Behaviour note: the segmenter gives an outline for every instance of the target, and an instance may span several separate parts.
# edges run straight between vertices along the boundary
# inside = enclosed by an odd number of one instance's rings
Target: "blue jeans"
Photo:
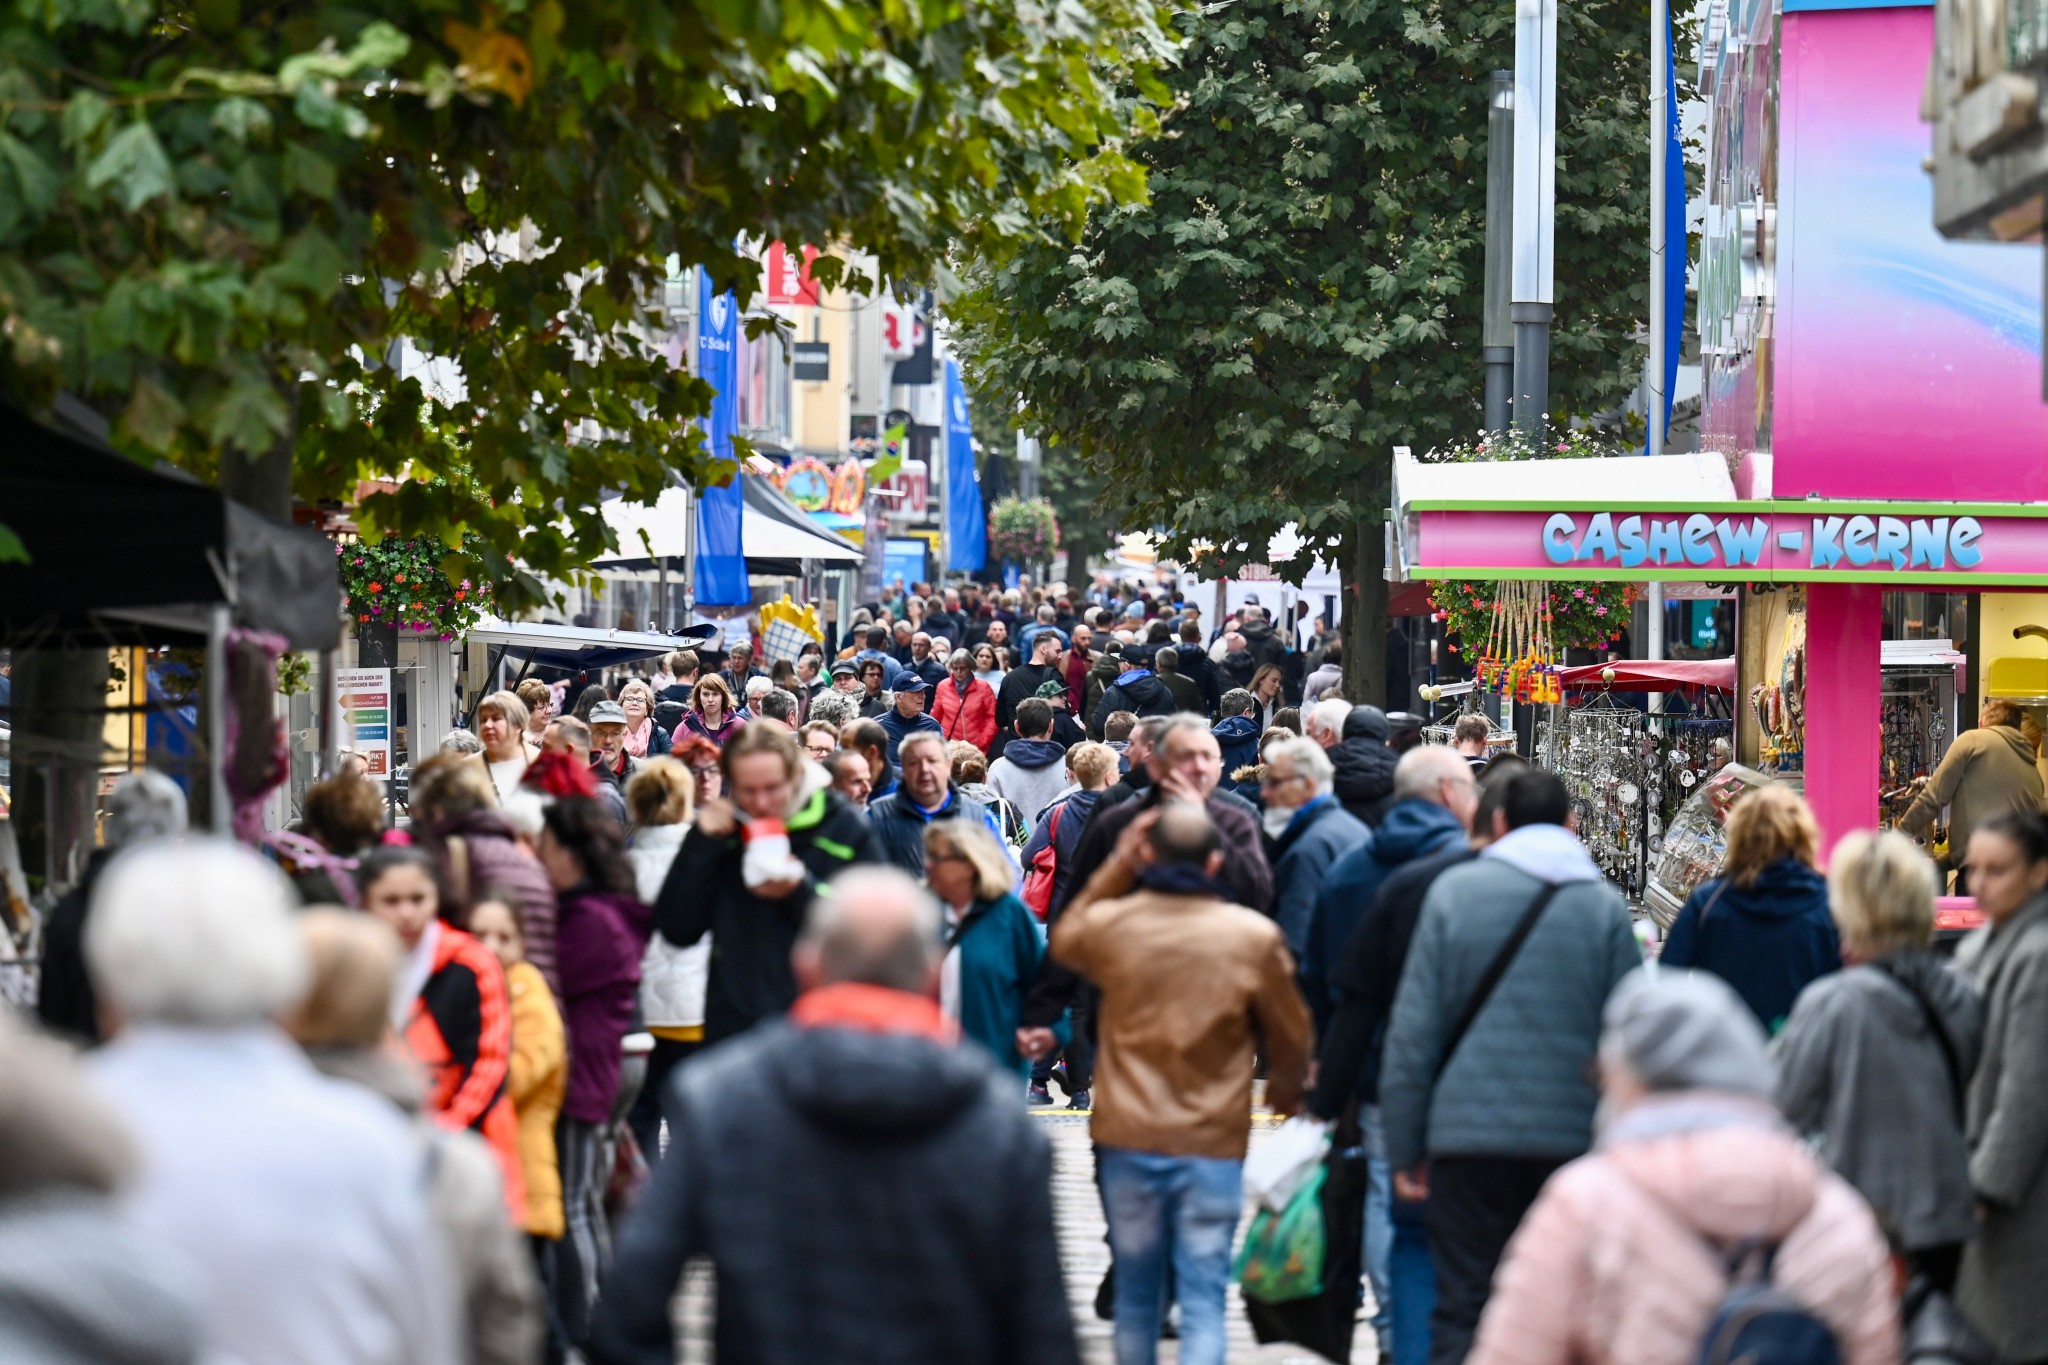
[[[1392,1365],[1428,1365],[1432,1347],[1431,1319],[1435,1308],[1435,1273],[1427,1238],[1427,1204],[1395,1200],[1391,1204],[1392,1244],[1390,1257]]]
[[[1233,1237],[1241,1206],[1242,1161],[1213,1158],[1166,1156],[1101,1145],[1099,1149],[1099,1175],[1116,1271],[1114,1344],[1117,1365],[1154,1365],[1160,1328],[1165,1312],[1165,1277],[1169,1263],[1175,1272],[1181,1316],[1178,1360],[1184,1365],[1221,1365],[1225,1358],[1225,1306]]]
[[[1379,1106],[1362,1106],[1359,1115],[1364,1146],[1368,1160],[1368,1183],[1364,1208],[1363,1263],[1376,1303],[1371,1323],[1383,1357],[1392,1354],[1393,1295],[1390,1270],[1393,1242],[1391,1175],[1385,1155],[1384,1127]]]

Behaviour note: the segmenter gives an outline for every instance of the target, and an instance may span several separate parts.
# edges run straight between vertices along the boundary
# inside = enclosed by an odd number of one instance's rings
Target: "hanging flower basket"
[[[1543,619],[1554,648],[1602,649],[1622,641],[1630,618],[1630,607],[1643,594],[1640,584],[1604,581],[1550,583]],[[1547,426],[1532,434],[1518,429],[1495,433],[1478,433],[1473,441],[1428,451],[1422,458],[1427,463],[1467,463],[1608,457],[1631,453],[1608,435],[1590,428],[1557,429]],[[1432,602],[1443,615],[1447,631],[1461,635],[1469,650],[1478,650],[1489,637],[1501,608],[1493,581],[1437,581],[1430,585]]]
[[[432,540],[404,540],[392,536],[379,542],[337,545],[336,551],[350,616],[360,625],[396,626],[397,630],[447,640],[458,638],[477,624],[490,600],[490,585],[465,579],[452,581],[440,567],[445,547]]]
[[[994,504],[989,515],[989,549],[998,560],[1026,564],[1048,561],[1059,548],[1059,527],[1052,505],[1044,498],[1026,499],[1005,496]]]

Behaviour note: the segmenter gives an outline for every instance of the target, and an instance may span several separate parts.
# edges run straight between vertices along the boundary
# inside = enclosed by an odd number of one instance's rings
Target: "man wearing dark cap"
[[[1388,732],[1385,743],[1398,755],[1402,755],[1421,744],[1424,722],[1421,716],[1405,711],[1387,712]]]
[[[1004,677],[997,699],[997,733],[990,756],[999,758],[1003,746],[1015,736],[1015,712],[1018,704],[1038,694],[1047,682],[1063,682],[1059,662],[1067,637],[1056,628],[1047,625],[1035,629],[1029,644],[1029,661],[1012,670]],[[1060,726],[1055,720],[1055,739]]]
[[[1083,729],[1067,711],[1068,693],[1065,683],[1055,680],[1041,684],[1034,696],[1051,706],[1053,720],[1049,738],[1064,749],[1070,749],[1075,745],[1085,742],[1087,737]]]
[[[909,734],[926,732],[943,735],[943,730],[937,721],[925,713],[928,688],[924,678],[907,669],[898,675],[894,690],[892,707],[877,719],[889,737],[887,759],[892,766],[897,764],[900,744]]]

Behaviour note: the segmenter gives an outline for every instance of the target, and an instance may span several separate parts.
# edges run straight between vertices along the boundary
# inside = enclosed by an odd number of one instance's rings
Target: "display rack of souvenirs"
[[[1652,726],[1658,752],[1651,766],[1654,797],[1650,807],[1649,854],[1653,858],[1658,854],[1660,837],[1698,785],[1733,760],[1734,724],[1726,718],[1688,717],[1653,717]]]
[[[1696,782],[1670,821],[1659,842],[1657,855],[1651,865],[1644,903],[1659,926],[1667,929],[1691,893],[1705,882],[1719,875],[1727,857],[1725,824],[1729,811],[1748,793],[1780,779],[1767,773],[1732,763]]]
[[[1566,712],[1561,721],[1548,727],[1551,750],[1547,763],[1564,783],[1571,798],[1581,838],[1594,861],[1633,900],[1642,895],[1646,871],[1647,801],[1652,799],[1650,761],[1657,750],[1642,712],[1619,704],[1604,690],[1585,706]]]
[[[1948,640],[1885,642],[1880,717],[1881,742],[1879,780],[1881,826],[1894,828],[1936,769],[1955,733],[1957,721],[1956,653]]]
[[[1787,616],[1785,650],[1776,681],[1760,681],[1749,689],[1748,702],[1759,728],[1761,766],[1767,770],[1784,773],[1803,772],[1806,662],[1806,614],[1796,610]]]

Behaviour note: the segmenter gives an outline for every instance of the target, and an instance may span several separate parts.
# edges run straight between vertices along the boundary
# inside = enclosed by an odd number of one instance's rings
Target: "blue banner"
[[[706,428],[706,449],[712,460],[734,464],[729,484],[700,489],[697,502],[697,537],[693,569],[694,602],[699,606],[748,606],[750,597],[743,546],[743,492],[732,443],[735,426],[736,362],[739,312],[732,292],[715,293],[708,270],[697,270],[699,285],[697,374],[716,390]]]
[[[958,363],[950,358],[945,362],[946,443],[946,512],[948,535],[948,571],[979,571],[986,563],[986,521],[973,445],[970,412]]]
[[[1652,208],[1665,214],[1664,289],[1663,426],[1667,441],[1684,328],[1689,253],[1685,167],[1681,141],[1680,112],[1675,89],[1675,56],[1672,29],[1668,26],[1661,38],[1667,49],[1666,125],[1662,153],[1665,160],[1665,204]]]

